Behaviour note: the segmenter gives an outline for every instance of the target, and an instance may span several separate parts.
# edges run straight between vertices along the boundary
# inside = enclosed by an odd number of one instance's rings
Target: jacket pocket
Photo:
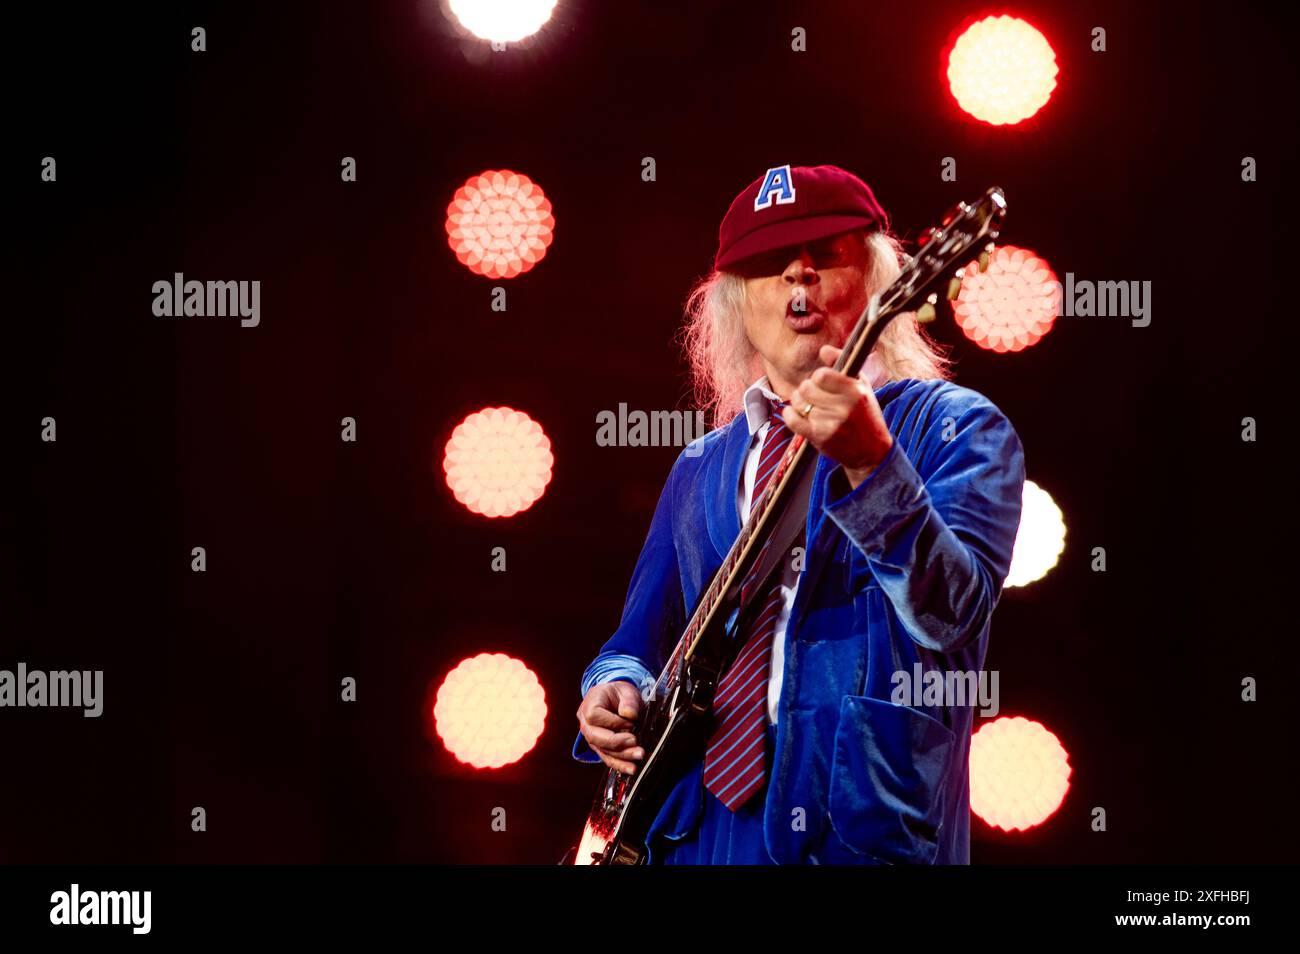
[[[852,850],[887,864],[932,864],[936,855],[948,780],[948,763],[957,736],[945,725],[922,711],[865,696],[844,696],[841,700],[829,780],[828,808],[831,826],[841,841]]]

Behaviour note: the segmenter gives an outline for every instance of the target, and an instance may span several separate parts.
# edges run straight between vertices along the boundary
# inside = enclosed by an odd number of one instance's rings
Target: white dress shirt
[[[740,484],[738,488],[737,503],[742,525],[748,521],[753,490],[762,448],[771,424],[770,415],[772,403],[782,400],[768,388],[768,379],[764,375],[744,392],[743,402],[751,437]],[[781,584],[782,604],[777,617],[769,666],[767,707],[768,721],[774,725],[777,721],[778,703],[783,679],[784,647],[785,636],[801,573],[795,569],[792,560],[784,560]]]

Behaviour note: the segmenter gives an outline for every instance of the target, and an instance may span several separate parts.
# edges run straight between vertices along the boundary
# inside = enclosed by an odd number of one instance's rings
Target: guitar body
[[[583,865],[633,865],[647,863],[647,834],[673,787],[702,756],[713,720],[713,698],[720,677],[737,648],[732,637],[758,608],[742,604],[742,593],[762,592],[763,588],[745,585],[769,579],[804,525],[816,451],[797,436],[793,438],[730,551],[700,597],[671,656],[644,703],[634,733],[646,755],[631,776],[606,767],[578,844],[562,862]],[[933,320],[936,296],[928,291],[947,274],[978,255],[982,269],[1005,214],[1005,197],[994,187],[973,204],[959,203],[927,234],[915,257],[882,295],[874,296],[845,343],[835,369],[857,375],[888,322],[898,315],[916,309],[918,321]],[[955,298],[957,282],[949,285],[948,295]]]
[[[574,864],[642,864],[646,862],[648,832],[658,811],[679,779],[702,754],[703,719],[680,713],[652,740],[644,729],[638,731],[638,741],[647,746],[647,758],[633,777],[608,768],[594,799],[574,860]]]

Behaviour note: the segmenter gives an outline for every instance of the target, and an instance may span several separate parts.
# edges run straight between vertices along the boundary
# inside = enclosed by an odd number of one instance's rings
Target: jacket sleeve
[[[964,396],[942,401],[930,415],[928,427],[915,443],[920,473],[896,440],[881,464],[860,485],[824,507],[826,514],[868,560],[871,571],[912,639],[922,647],[944,653],[960,649],[984,635],[1009,568],[1021,512],[1024,475],[1023,451],[1017,435],[1007,418],[988,400],[966,389],[954,389]],[[830,474],[848,488],[840,468]]]
[[[684,602],[673,535],[673,478],[677,468],[675,464],[657,504],[646,539],[631,578],[620,625],[584,672],[580,686],[582,698],[596,684],[623,678],[640,686],[655,682],[684,626]],[[574,759],[586,762],[598,762],[599,758],[579,731],[573,749]]]

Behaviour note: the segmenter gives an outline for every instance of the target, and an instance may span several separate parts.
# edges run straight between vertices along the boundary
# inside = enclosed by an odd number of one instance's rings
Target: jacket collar
[[[705,508],[710,540],[719,557],[724,557],[739,534],[741,527],[740,516],[737,507],[737,492],[751,435],[745,413],[739,413],[725,428],[721,450],[710,463],[707,486],[712,488],[711,504]]]

